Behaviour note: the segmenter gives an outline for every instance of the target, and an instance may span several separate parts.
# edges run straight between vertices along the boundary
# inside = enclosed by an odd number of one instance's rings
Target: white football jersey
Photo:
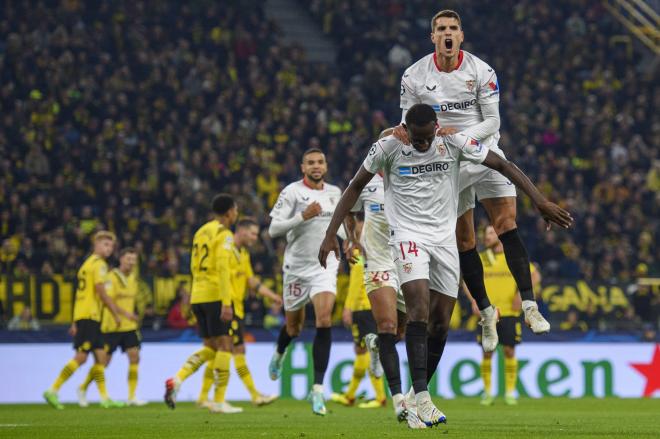
[[[427,55],[406,69],[401,79],[400,104],[402,111],[402,121],[405,121],[405,114],[412,105],[419,103],[427,104],[433,107],[437,114],[440,125],[455,128],[462,131],[483,121],[480,105],[495,103],[499,103],[499,85],[495,71],[484,61],[466,51],[461,50],[459,54],[459,65],[457,69],[449,73],[440,71],[436,65],[436,57],[435,53]],[[490,149],[496,149],[500,136],[498,131],[487,138],[478,140]]]
[[[376,174],[369,183],[365,186],[352,210],[354,212],[361,211],[365,211],[365,219],[360,242],[364,248],[366,253],[366,260],[365,271],[385,271],[393,269],[388,242],[389,242],[389,228],[385,212],[385,201],[384,182],[381,175]]]
[[[341,196],[341,192],[338,187],[327,183],[323,184],[323,189],[317,190],[307,186],[303,179],[290,184],[282,190],[275,205],[270,214],[271,217],[285,220],[300,214],[312,203],[316,201],[321,205],[322,211],[319,215],[301,223],[286,233],[287,243],[284,256],[283,271],[301,277],[313,276],[326,270],[318,263],[318,252],[337,204]],[[327,270],[337,273],[338,261],[334,255],[329,255],[327,259]]]
[[[461,132],[451,136],[436,137],[430,148],[425,152],[420,152],[410,145],[405,145],[393,136],[388,136],[373,144],[363,164],[364,168],[373,174],[382,169],[384,178],[386,216],[390,231],[389,244],[395,244],[404,240],[434,246],[456,246],[455,230],[457,215],[460,161],[469,161],[475,163],[482,163],[488,152],[488,148]]]

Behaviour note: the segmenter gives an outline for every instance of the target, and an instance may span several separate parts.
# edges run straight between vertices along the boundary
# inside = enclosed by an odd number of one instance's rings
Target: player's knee
[[[515,356],[515,350],[513,346],[505,346],[503,347],[504,355],[507,358],[514,358]]]
[[[428,323],[429,310],[428,306],[424,306],[420,304],[413,304],[409,307],[407,303],[407,308],[408,322],[419,322]]]
[[[517,226],[515,219],[515,214],[507,213],[497,217],[494,221],[493,226],[497,234],[500,235],[516,228]]]
[[[319,328],[324,328],[331,327],[332,325],[331,315],[322,315],[316,317],[316,327]]]
[[[76,361],[79,365],[83,365],[87,360],[88,356],[88,354],[84,352],[78,352],[74,357],[74,361]]]
[[[302,321],[301,323],[289,324],[287,323],[286,329],[287,333],[290,337],[295,337],[299,336],[302,330]]]
[[[429,323],[428,328],[429,338],[439,339],[443,339],[447,337],[449,329],[449,321],[438,321]]]
[[[379,319],[381,320],[377,320],[377,328],[379,333],[383,333],[396,334],[397,328],[397,324],[394,320],[390,319]]]

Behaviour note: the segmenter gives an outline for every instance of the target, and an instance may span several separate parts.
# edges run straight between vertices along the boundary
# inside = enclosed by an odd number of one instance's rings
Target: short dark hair
[[[460,28],[461,27],[462,29],[462,24],[461,19],[458,13],[452,10],[446,9],[448,10],[443,10],[439,12],[434,15],[431,21],[431,31],[433,32],[435,27],[435,23],[438,18],[442,17],[453,18],[457,20]]]
[[[123,248],[122,248],[119,254],[119,256],[120,258],[127,254],[137,254],[137,250],[133,247],[125,247]]]
[[[419,104],[414,104],[407,112],[405,118],[405,122],[407,126],[414,125],[420,127],[426,125],[431,122],[437,122],[437,116],[435,111],[429,104]]]
[[[313,147],[308,149],[303,153],[302,157],[302,161],[304,161],[305,157],[308,155],[313,153],[317,153],[324,154],[324,153],[321,149],[316,147]]]
[[[220,193],[213,198],[212,205],[212,211],[217,215],[223,215],[227,213],[231,209],[236,205],[234,199],[231,195],[224,193]]]
[[[241,228],[254,226],[258,226],[259,225],[255,218],[251,217],[245,217],[241,219],[236,223],[236,229]]]

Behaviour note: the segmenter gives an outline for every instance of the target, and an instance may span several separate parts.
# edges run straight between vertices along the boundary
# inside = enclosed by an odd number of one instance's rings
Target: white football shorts
[[[304,307],[316,295],[322,292],[330,292],[336,295],[336,291],[337,279],[336,270],[323,270],[314,275],[304,277],[285,272],[283,275],[283,299],[285,311],[295,311]]]
[[[457,247],[426,246],[412,241],[401,241],[390,246],[400,284],[401,285],[413,280],[428,279],[430,289],[454,298],[458,296],[460,269],[458,251]]]
[[[459,217],[469,210],[475,208],[475,196],[480,201],[484,199],[510,197],[516,197],[516,189],[512,182],[498,172],[483,165],[469,162],[462,162],[459,173],[459,197],[457,213]],[[492,150],[505,158],[504,152],[498,148]]]

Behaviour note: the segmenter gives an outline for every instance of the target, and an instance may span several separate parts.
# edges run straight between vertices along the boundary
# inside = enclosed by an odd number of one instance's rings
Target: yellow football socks
[[[128,399],[131,400],[135,399],[135,396],[138,378],[138,364],[129,364],[128,375]]]
[[[91,383],[94,381],[93,368],[90,368],[86,377],[82,384],[80,385],[80,389],[84,390],[86,391]]]
[[[370,379],[375,392],[375,399],[380,402],[385,401],[386,397],[384,386],[384,382],[383,377],[376,378],[370,374]]]
[[[97,363],[93,365],[90,371],[92,374],[95,382],[96,382],[101,400],[105,400],[108,399],[108,394],[106,386],[105,377],[105,366]]]
[[[349,399],[354,399],[358,387],[366,372],[369,362],[369,353],[364,353],[362,354],[357,354],[354,363],[353,374],[347,390],[344,395]]]
[[[206,367],[204,372],[200,394],[198,398],[198,402],[206,402],[208,399],[208,393],[212,386],[214,381],[214,373],[213,366],[214,360],[211,360],[206,363]]]
[[[252,377],[247,365],[245,354],[234,354],[234,360],[235,366],[237,373],[243,382],[245,386],[249,392],[251,396],[252,400],[254,400],[260,395],[256,388]]]
[[[204,346],[189,357],[181,368],[176,374],[176,376],[179,380],[179,382],[182,382],[199,369],[202,365],[208,361],[213,359],[216,355],[216,351],[208,347]]]
[[[505,358],[504,364],[505,366],[505,387],[506,395],[511,395],[515,391],[517,379],[517,375],[518,363],[517,358]]]
[[[79,364],[73,359],[66,364],[54,382],[51,387],[51,391],[58,392],[63,383],[67,381],[74,372],[79,368]]]
[[[492,362],[492,358],[483,358],[481,364],[481,374],[484,385],[484,393],[489,397],[491,393],[491,375],[492,373],[491,368]]]
[[[230,352],[222,351],[218,351],[215,356],[214,366],[215,386],[214,403],[220,403],[224,402],[226,390],[228,385],[230,372],[229,369],[232,356]]]

